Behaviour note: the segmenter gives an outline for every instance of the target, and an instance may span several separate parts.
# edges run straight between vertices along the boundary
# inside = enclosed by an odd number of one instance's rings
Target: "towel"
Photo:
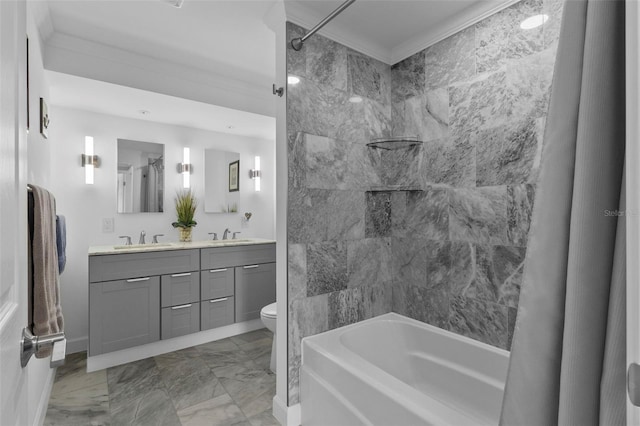
[[[58,266],[59,274],[62,274],[64,271],[66,263],[66,222],[65,217],[61,215],[56,215],[56,243],[58,259]]]
[[[31,184],[33,199],[33,231],[30,250],[32,271],[29,275],[33,298],[32,319],[32,326],[34,335],[39,336],[62,332],[64,327],[64,322],[60,302],[58,259],[56,243],[56,229],[55,198],[46,190]],[[41,351],[36,355],[39,359],[50,355],[50,351]]]

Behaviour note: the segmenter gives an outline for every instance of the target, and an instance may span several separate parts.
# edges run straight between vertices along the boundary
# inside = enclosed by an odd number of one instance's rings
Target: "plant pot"
[[[191,227],[187,227],[185,228],[179,227],[179,234],[180,232],[179,241],[182,242],[191,242],[192,240],[192,229]]]

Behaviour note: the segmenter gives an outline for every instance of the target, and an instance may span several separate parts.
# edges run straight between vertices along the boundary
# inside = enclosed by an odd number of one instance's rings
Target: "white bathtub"
[[[498,425],[509,356],[508,352],[393,313],[381,316],[303,339],[302,343],[301,390],[301,405],[302,425],[344,426],[361,425]]]

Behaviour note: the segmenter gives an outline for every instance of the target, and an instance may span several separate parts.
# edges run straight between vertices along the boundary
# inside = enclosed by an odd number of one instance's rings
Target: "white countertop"
[[[218,247],[264,244],[276,243],[272,240],[259,238],[246,238],[248,239],[226,240],[208,240],[188,242],[171,242],[151,243],[142,245],[138,244],[134,244],[129,246],[123,245],[90,246],[88,252],[89,256],[96,255],[106,255],[141,252],[160,251],[207,248]]]

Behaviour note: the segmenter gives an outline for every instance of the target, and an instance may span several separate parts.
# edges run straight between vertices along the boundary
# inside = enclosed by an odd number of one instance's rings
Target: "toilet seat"
[[[262,316],[269,318],[277,318],[276,304],[275,302],[273,303],[268,305],[262,308],[261,313]]]

